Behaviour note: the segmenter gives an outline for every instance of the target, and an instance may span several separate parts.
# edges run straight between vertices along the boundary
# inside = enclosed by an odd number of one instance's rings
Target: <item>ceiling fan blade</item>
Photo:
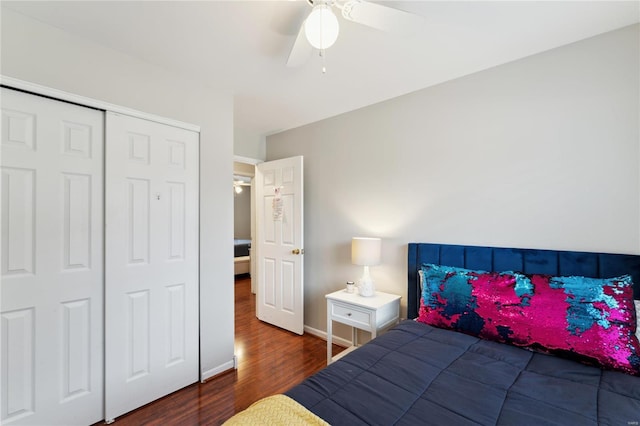
[[[424,24],[425,20],[422,16],[374,3],[357,0],[353,0],[345,3],[342,9],[342,14],[345,19],[391,33],[402,35],[410,35],[418,30]]]
[[[288,58],[287,63],[287,67],[297,67],[302,65],[308,61],[313,51],[313,47],[307,41],[304,29],[304,22],[300,27],[298,34],[295,41]]]

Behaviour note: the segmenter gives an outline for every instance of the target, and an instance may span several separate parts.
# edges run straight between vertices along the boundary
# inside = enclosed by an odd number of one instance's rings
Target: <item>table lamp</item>
[[[373,266],[380,263],[381,253],[381,238],[354,237],[352,240],[352,263],[356,265],[360,265],[364,266],[364,270],[363,275],[358,282],[358,288],[360,296],[369,297],[375,295],[375,286],[369,272],[369,266]]]

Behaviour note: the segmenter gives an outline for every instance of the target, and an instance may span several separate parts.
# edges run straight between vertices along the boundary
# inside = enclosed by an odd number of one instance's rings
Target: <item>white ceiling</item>
[[[402,38],[347,21],[340,17],[340,35],[335,45],[326,51],[327,74],[322,74],[320,57],[316,55],[303,67],[288,69],[285,65],[300,24],[310,9],[305,1],[237,1],[86,1],[2,2],[3,6],[109,47],[200,81],[209,86],[233,91],[235,95],[234,122],[237,137],[258,140],[263,136],[319,120],[582,39],[635,23],[640,21],[640,1],[494,1],[388,1],[379,3],[422,15],[425,19],[423,30],[408,38]]]

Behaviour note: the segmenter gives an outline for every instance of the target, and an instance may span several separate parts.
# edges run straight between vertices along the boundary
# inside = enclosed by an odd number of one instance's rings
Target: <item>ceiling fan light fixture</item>
[[[332,46],[337,39],[339,32],[339,24],[337,18],[329,6],[325,4],[321,4],[314,7],[312,11],[305,21],[305,34],[307,39],[312,46],[317,49],[323,50]]]

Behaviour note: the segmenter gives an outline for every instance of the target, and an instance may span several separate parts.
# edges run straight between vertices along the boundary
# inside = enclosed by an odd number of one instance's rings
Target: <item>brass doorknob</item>
[[[296,248],[291,251],[292,254],[297,255],[304,254],[304,249],[300,249]]]

